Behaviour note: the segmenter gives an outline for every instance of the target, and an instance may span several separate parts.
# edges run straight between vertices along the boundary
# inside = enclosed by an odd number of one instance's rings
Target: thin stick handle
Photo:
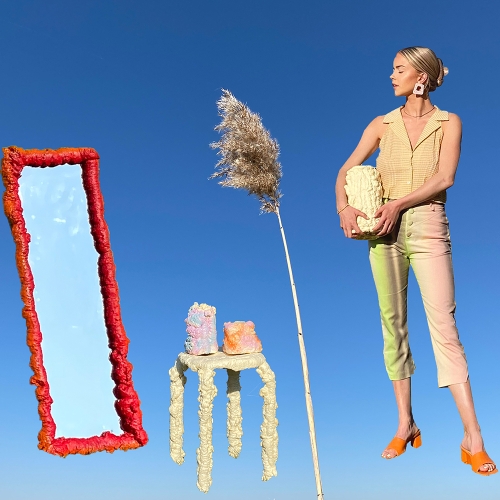
[[[324,500],[320,472],[319,461],[317,449],[312,398],[311,396],[309,379],[308,366],[305,345],[303,337],[300,312],[295,284],[285,234],[280,215],[279,209],[276,209],[276,215],[277,215],[283,242],[286,257],[290,280],[298,330],[298,337],[305,389],[305,395],[310,439],[318,500]]]

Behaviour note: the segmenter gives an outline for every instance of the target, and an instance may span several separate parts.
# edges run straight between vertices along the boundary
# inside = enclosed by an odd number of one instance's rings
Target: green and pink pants
[[[428,202],[404,211],[400,217],[396,227],[391,234],[369,242],[369,257],[379,301],[384,344],[384,361],[390,380],[400,380],[409,377],[414,373],[415,367],[409,344],[407,321],[407,292],[409,268],[412,267],[419,285],[425,309],[437,366],[439,387],[466,382],[468,377],[467,364],[463,346],[460,341],[455,321],[455,312],[456,308],[449,227],[444,205],[436,202]]]

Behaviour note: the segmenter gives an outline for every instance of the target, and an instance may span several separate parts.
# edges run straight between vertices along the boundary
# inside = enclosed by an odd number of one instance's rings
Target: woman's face
[[[402,54],[397,53],[393,63],[393,71],[390,76],[394,90],[396,96],[408,96],[412,94],[414,87],[417,82],[421,83],[425,83],[426,75],[418,72],[413,68]]]

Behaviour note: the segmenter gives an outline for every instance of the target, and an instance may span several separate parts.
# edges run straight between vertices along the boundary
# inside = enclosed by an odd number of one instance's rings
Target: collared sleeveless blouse
[[[383,120],[388,126],[381,139],[379,145],[380,151],[376,161],[376,168],[380,174],[383,190],[383,198],[398,199],[412,192],[423,185],[429,178],[439,171],[439,157],[443,134],[441,122],[449,120],[448,112],[440,110],[436,105],[436,111],[432,114],[413,149],[401,114],[401,106],[386,115]],[[446,189],[434,196],[433,200],[445,203],[446,199]]]

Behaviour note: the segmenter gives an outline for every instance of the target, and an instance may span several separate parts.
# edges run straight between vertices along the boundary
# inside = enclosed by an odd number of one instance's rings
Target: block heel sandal
[[[485,451],[478,452],[473,455],[462,446],[461,447],[461,458],[462,462],[468,465],[471,465],[472,471],[478,474],[486,476],[498,473],[498,469],[496,467],[491,471],[481,471],[480,468],[484,465],[490,463],[496,465],[493,461]]]
[[[407,444],[410,443],[413,448],[418,448],[422,445],[422,440],[420,431],[419,429],[416,433],[406,440],[396,437],[394,437],[386,448],[387,449],[391,449],[397,452],[394,458],[403,454],[406,450]]]

